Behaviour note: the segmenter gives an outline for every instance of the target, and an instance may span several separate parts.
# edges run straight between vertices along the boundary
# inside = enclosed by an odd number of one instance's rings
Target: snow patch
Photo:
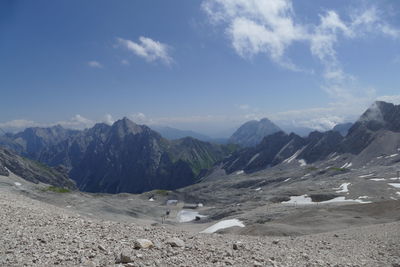
[[[154,198],[149,198],[148,201],[153,202],[154,200]]]
[[[214,233],[222,229],[228,228],[236,226],[241,227],[245,227],[245,226],[240,220],[236,219],[227,219],[229,220],[224,220],[217,223],[211,226],[200,232],[201,233]]]
[[[393,154],[386,157],[384,158],[390,158],[395,157],[399,155],[398,153],[394,154]]]
[[[261,189],[261,187],[257,188],[256,187],[255,191],[260,191]]]
[[[259,153],[256,154],[251,158],[247,164],[248,165],[249,165],[261,154]]]
[[[363,178],[370,177],[374,175],[373,173],[369,174],[359,176],[359,178]]]
[[[355,199],[345,199],[345,197],[337,197],[333,199],[325,201],[319,202],[312,202],[312,199],[307,195],[304,195],[300,196],[291,196],[289,201],[281,202],[284,204],[305,204],[303,205],[312,204],[320,204],[339,203],[347,202],[358,203],[364,203],[362,204],[368,203],[372,203],[369,201],[364,201],[359,198],[354,200]]]
[[[396,188],[400,188],[400,183],[389,183],[390,186],[392,186]]]
[[[236,175],[239,175],[244,173],[244,171],[242,170],[240,170],[236,172]]]
[[[351,183],[344,183],[338,188],[339,190],[335,192],[337,193],[345,193],[349,192],[348,187]]]
[[[390,180],[400,180],[400,178],[394,177],[395,178],[390,178]]]
[[[283,182],[286,182],[292,179],[290,178],[285,179]]]
[[[177,215],[177,219],[180,223],[189,222],[195,220],[197,216],[198,217],[202,218],[203,217],[207,217],[207,216],[199,214],[199,212],[186,210],[180,210]]]
[[[300,154],[301,150],[301,149],[297,151],[292,155],[292,156],[283,161],[283,163],[290,163]]]
[[[366,199],[370,197],[368,196],[362,196],[358,197],[358,199]]]
[[[351,161],[350,163],[346,163],[340,168],[350,168],[352,165]]]
[[[400,192],[396,192],[396,194],[400,195]]]
[[[13,183],[17,186],[21,186],[22,184],[18,182]]]
[[[373,178],[368,180],[375,181],[384,181],[387,179],[383,178]]]
[[[307,164],[305,160],[304,159],[301,159],[297,161],[299,162],[301,167],[304,166],[308,165]]]

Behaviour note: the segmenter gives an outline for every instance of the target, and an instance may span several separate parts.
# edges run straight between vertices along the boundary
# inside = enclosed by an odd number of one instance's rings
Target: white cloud
[[[381,96],[377,98],[378,99],[376,100],[383,101],[391,103],[398,105],[400,105],[400,95],[384,95],[386,96]]]
[[[67,128],[71,128],[80,129],[91,127],[95,124],[95,122],[87,118],[86,118],[79,114],[77,114],[70,119],[71,120],[64,121],[60,121],[56,123]]]
[[[115,121],[112,116],[111,114],[106,114],[103,119],[103,122],[109,125],[112,125]]]
[[[393,27],[384,21],[384,14],[379,13],[378,9],[372,6],[364,9],[352,10],[347,20],[343,20],[335,10],[329,10],[319,15],[320,21],[316,24],[302,23],[297,16],[290,0],[204,0],[201,7],[208,15],[212,24],[223,26],[233,48],[241,57],[250,58],[260,54],[266,54],[276,63],[291,70],[297,71],[303,69],[294,64],[287,55],[288,48],[297,43],[304,43],[308,45],[312,56],[318,59],[323,67],[321,75],[324,80],[323,88],[335,101],[351,100],[358,98],[363,89],[356,86],[357,78],[345,72],[338,59],[335,47],[341,39],[353,39],[367,36],[369,34],[376,34],[393,38],[400,38],[400,30]],[[370,97],[368,92],[364,97]]]
[[[243,105],[239,105],[239,109],[242,110],[249,110],[250,108],[250,106],[246,104],[241,104]]]
[[[146,61],[151,62],[159,61],[169,66],[173,61],[172,57],[169,55],[170,47],[167,45],[149,38],[141,36],[139,38],[139,42],[135,42],[127,39],[117,38],[117,41],[119,45],[127,49],[136,55],[145,59]]]
[[[40,124],[31,120],[21,119],[15,119],[17,120],[12,120],[7,122],[1,123],[0,124],[0,128],[4,130],[2,131],[13,131],[23,129],[29,127],[34,127],[41,126]]]
[[[95,68],[103,68],[103,65],[97,61],[90,61],[86,64],[88,64],[88,66]]]
[[[128,60],[124,59],[122,61],[121,59],[121,64],[124,65],[130,65],[130,62]]]
[[[136,112],[138,113],[131,114],[130,117],[135,123],[140,124],[152,124],[152,120],[148,118],[147,117],[144,113],[140,112]]]

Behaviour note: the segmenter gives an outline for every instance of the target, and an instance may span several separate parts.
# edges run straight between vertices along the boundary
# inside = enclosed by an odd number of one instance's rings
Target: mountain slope
[[[143,125],[138,125],[125,118],[116,122],[112,126],[102,123],[98,123],[92,128],[67,134],[62,131],[59,139],[54,133],[54,138],[45,138],[29,153],[30,157],[51,166],[63,165],[68,171],[70,176],[76,181],[79,188],[84,191],[113,193],[126,192],[138,193],[154,189],[174,189],[195,183],[203,170],[209,168],[217,161],[222,159],[232,151],[232,146],[225,146],[204,142],[191,138],[185,138],[172,141],[165,139],[158,133]],[[40,131],[52,133],[54,129],[45,129]],[[27,135],[18,134],[23,140]],[[25,132],[32,132],[28,128]]]
[[[231,143],[240,145],[244,147],[249,147],[254,146],[258,144],[262,141],[264,137],[276,133],[282,130],[272,122],[266,118],[259,121],[254,120],[245,123],[236,130],[230,138],[229,141]]]
[[[32,182],[37,183],[41,182],[55,186],[67,188],[72,189],[76,188],[75,184],[61,169],[57,169],[51,168],[45,165],[35,161],[19,156],[13,152],[4,148],[0,148],[0,175],[9,176],[10,171],[24,179]]]

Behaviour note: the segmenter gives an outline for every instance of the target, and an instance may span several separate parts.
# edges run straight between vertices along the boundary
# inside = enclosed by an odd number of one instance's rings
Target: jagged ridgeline
[[[75,183],[70,179],[69,179],[67,174],[62,171],[64,170],[49,167],[41,163],[18,155],[14,152],[4,148],[0,148],[0,175],[5,176],[9,176],[11,172],[31,182],[36,183],[40,182],[63,188],[72,189],[76,189]]]
[[[4,135],[0,141],[2,145],[13,149],[22,155],[26,156],[52,166],[64,166],[68,171],[71,178],[76,181],[80,190],[91,192],[103,192],[112,193],[127,192],[138,193],[154,189],[174,189],[193,184],[199,180],[203,170],[210,168],[217,162],[230,154],[237,146],[212,144],[188,137],[172,141],[162,138],[160,134],[143,125],[138,125],[125,118],[116,122],[111,126],[101,123],[89,129],[82,131],[71,131],[58,126],[47,128],[30,128],[21,133]]]

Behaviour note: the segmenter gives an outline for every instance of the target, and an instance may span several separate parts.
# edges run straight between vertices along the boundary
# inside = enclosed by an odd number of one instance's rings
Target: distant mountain
[[[166,126],[159,126],[153,125],[155,126],[150,126],[150,128],[161,134],[162,137],[170,140],[174,140],[186,137],[190,137],[203,141],[210,141],[213,139],[210,137],[193,131],[187,130],[182,130]]]
[[[281,163],[289,163],[295,160],[301,164],[322,161],[333,155],[345,155],[346,159],[352,162],[352,166],[363,166],[366,164],[372,164],[382,158],[388,159],[397,157],[400,150],[400,105],[396,105],[377,101],[359,117],[356,123],[352,124],[346,136],[343,137],[344,131],[351,124],[339,125],[334,130],[321,133],[316,131],[312,132],[306,137],[301,137],[293,133],[289,135],[282,132],[275,133],[264,138],[260,144],[237,151],[223,161],[223,168],[228,174],[237,171],[253,172],[277,165]]]
[[[72,189],[76,189],[76,185],[72,180],[68,178],[67,174],[60,168],[51,168],[45,165],[35,161],[24,158],[9,150],[0,147],[0,175],[6,176],[10,176],[10,171],[24,179],[34,183],[38,183],[40,182],[48,184],[55,186],[67,188]]]
[[[102,123],[98,123],[92,128],[80,131],[66,133],[60,129],[60,137],[56,139],[56,134],[49,136],[53,138],[42,138],[43,134],[34,137],[22,135],[18,140],[22,143],[27,143],[31,140],[40,139],[39,145],[30,150],[22,150],[30,157],[52,166],[65,166],[71,178],[75,180],[79,188],[84,191],[113,193],[126,192],[138,193],[154,189],[174,189],[195,183],[204,169],[211,167],[215,162],[222,159],[230,153],[234,147],[208,143],[189,137],[171,141],[163,138],[160,134],[143,125],[138,125],[126,118],[115,122],[112,126]],[[53,133],[53,129],[41,129],[39,133],[46,132]],[[24,131],[31,132],[31,128]]]
[[[346,136],[350,128],[352,127],[353,123],[349,122],[348,123],[344,123],[338,124],[333,127],[332,131],[336,131],[340,133],[342,136]]]
[[[0,137],[0,145],[11,149],[17,152],[22,155],[32,158],[37,159],[40,153],[43,149],[47,147],[58,143],[70,137],[79,133],[79,131],[75,130],[66,129],[59,125],[54,126],[46,128],[38,127],[27,128],[23,131],[15,134],[9,133],[5,135]]]
[[[240,145],[244,147],[250,147],[254,146],[258,144],[262,141],[264,137],[276,133],[282,130],[272,122],[266,118],[259,121],[253,120],[245,123],[236,130],[230,138],[229,141],[231,143]]]

